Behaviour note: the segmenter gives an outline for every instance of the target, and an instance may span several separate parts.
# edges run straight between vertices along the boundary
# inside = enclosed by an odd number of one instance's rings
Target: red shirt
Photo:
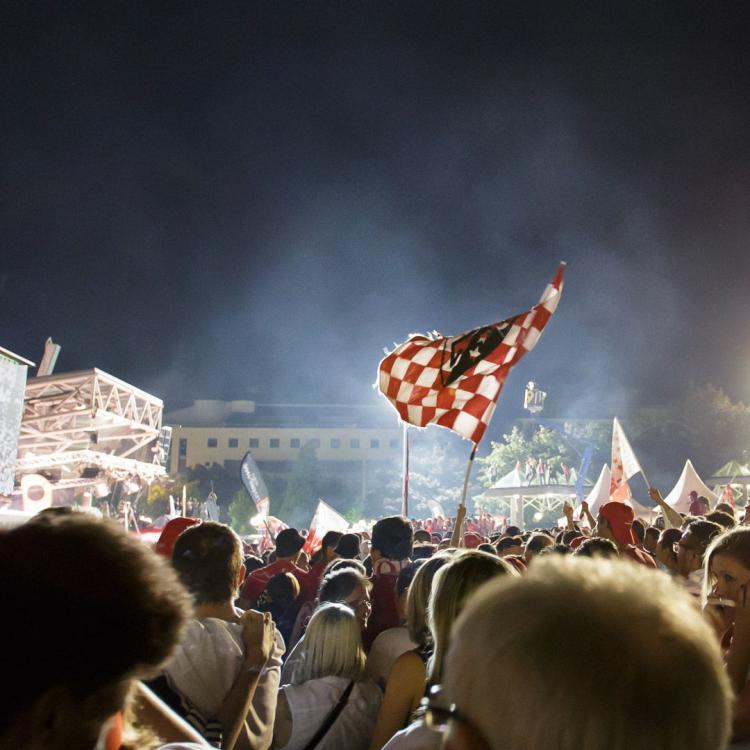
[[[299,582],[302,589],[307,573],[289,560],[278,560],[262,568],[256,570],[249,574],[240,590],[240,597],[248,601],[252,605],[265,590],[267,585],[271,578],[282,573],[291,572]]]
[[[367,627],[363,635],[363,643],[367,651],[376,637],[383,631],[392,627],[396,627],[400,624],[397,606],[396,583],[401,569],[410,562],[410,560],[396,561],[382,558],[373,566],[373,574],[371,578],[372,588],[371,592],[372,610]]]
[[[301,588],[299,603],[313,602],[316,597],[324,571],[329,561],[323,558],[309,569],[309,571],[304,574],[304,581],[300,582]]]
[[[647,553],[636,547],[629,545],[622,553],[629,557],[634,561],[641,564],[655,569],[657,566],[653,558]]]

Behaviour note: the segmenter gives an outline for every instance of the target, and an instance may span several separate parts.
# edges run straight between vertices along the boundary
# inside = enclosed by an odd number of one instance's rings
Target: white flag
[[[612,456],[611,466],[610,499],[624,501],[632,496],[631,495],[627,480],[642,470],[638,460],[616,416],[613,421]]]
[[[343,533],[348,530],[349,525],[345,518],[323,501],[320,499],[311,522],[305,544],[303,550],[309,555],[321,545],[323,538],[328,531],[338,531]]]

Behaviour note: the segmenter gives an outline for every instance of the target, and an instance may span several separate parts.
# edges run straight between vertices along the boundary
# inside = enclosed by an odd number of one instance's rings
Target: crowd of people
[[[1,638],[8,691],[0,706],[0,748],[87,750],[173,750],[214,746],[231,750],[400,750],[642,749],[717,750],[750,738],[750,529],[733,506],[694,497],[690,514],[677,514],[652,490],[660,511],[651,524],[622,502],[605,503],[594,516],[584,502],[578,513],[566,505],[566,528],[530,530],[489,524],[483,516],[435,525],[394,516],[379,519],[367,533],[328,532],[311,558],[304,553],[305,536],[293,528],[277,533],[274,549],[261,555],[222,523],[179,518],[169,523],[153,551],[111,521],[61,509],[45,511],[17,529],[0,532],[0,567],[7,606]]]

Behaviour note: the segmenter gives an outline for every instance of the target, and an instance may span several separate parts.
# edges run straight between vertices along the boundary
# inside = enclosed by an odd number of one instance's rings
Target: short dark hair
[[[545,547],[554,543],[552,538],[546,532],[533,532],[526,542],[525,550],[532,554],[539,554]]]
[[[5,644],[3,659],[4,674],[12,688],[0,704],[0,733],[8,729],[14,720],[53,687],[64,686],[82,700],[137,673],[142,676],[159,666],[168,657],[191,610],[189,597],[168,563],[113,522],[75,513],[33,520],[10,531],[0,531],[0,564],[3,599],[14,611],[0,619],[0,641]],[[40,616],[40,601],[49,617]]]
[[[659,548],[671,550],[675,544],[681,539],[682,531],[678,528],[671,528],[661,531],[657,545]]]
[[[705,520],[716,523],[726,530],[733,528],[736,524],[734,517],[727,513],[720,510],[715,510],[705,515]]]
[[[410,557],[413,545],[413,531],[410,523],[399,516],[391,516],[379,520],[373,527],[371,545],[372,549],[377,550],[385,559],[400,560]]]
[[[631,528],[636,540],[636,544],[643,544],[645,537],[645,525],[640,519],[636,518],[632,521]]]
[[[358,557],[360,553],[360,538],[354,533],[346,533],[341,536],[337,543],[335,551],[341,557],[354,559]]]
[[[706,550],[711,540],[721,532],[722,528],[718,524],[711,521],[703,520],[697,520],[690,523],[685,532],[690,532],[693,537],[697,540],[699,547],[698,551],[702,557]]]
[[[497,543],[496,547],[497,553],[502,552],[511,547],[517,546],[521,547],[523,546],[523,542],[520,536],[510,536],[501,538]]]
[[[575,556],[594,557],[619,557],[619,552],[617,547],[611,540],[599,537],[592,537],[583,541],[573,553]]]
[[[196,604],[225,602],[234,598],[239,583],[238,579],[243,560],[242,544],[236,533],[228,526],[214,522],[205,522],[186,529],[176,540],[172,554],[172,563],[182,582],[194,598]]]
[[[645,531],[645,537],[654,537],[658,541],[660,534],[659,529],[653,526],[648,526]]]
[[[521,533],[521,528],[515,525],[508,525],[505,530],[505,534],[508,536],[519,536]]]

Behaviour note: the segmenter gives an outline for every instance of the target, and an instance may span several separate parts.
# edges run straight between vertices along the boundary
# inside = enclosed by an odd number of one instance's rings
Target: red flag
[[[379,367],[379,389],[396,409],[403,421],[421,427],[434,423],[452,430],[475,443],[479,443],[493,414],[498,396],[509,371],[523,355],[535,346],[545,326],[556,309],[562,292],[565,264],[561,263],[554,277],[537,305],[525,312],[498,323],[478,328],[458,336],[448,337],[413,335],[382,360]]]
[[[323,538],[328,531],[339,531],[343,533],[347,531],[349,525],[345,518],[323,501],[320,499],[318,505],[311,522],[305,544],[303,550],[309,555],[313,553],[316,549],[320,547]]]

